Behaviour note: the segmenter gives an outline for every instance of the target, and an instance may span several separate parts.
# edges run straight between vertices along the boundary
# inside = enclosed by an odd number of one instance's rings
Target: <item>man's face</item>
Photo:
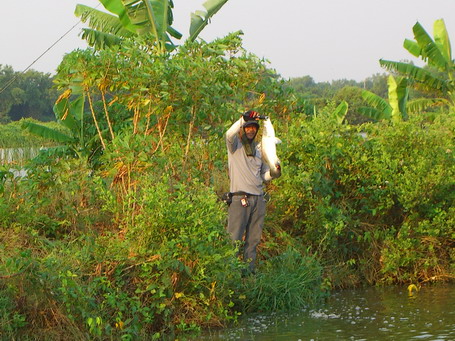
[[[248,139],[253,139],[255,136],[257,131],[257,127],[255,126],[248,126],[244,128],[245,133]]]

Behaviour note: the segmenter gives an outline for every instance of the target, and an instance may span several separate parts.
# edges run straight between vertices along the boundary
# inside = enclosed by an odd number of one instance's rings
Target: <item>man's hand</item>
[[[257,112],[251,110],[242,114],[244,120],[247,121],[259,120],[260,119],[259,115],[260,116]]]

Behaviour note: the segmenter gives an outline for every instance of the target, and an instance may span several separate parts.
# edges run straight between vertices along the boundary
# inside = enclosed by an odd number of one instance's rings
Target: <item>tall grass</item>
[[[322,267],[315,257],[308,255],[303,255],[297,250],[289,247],[284,252],[267,260],[260,265],[258,275],[247,278],[244,284],[245,294],[246,299],[244,309],[247,311],[259,311],[263,312],[278,311],[288,311],[300,309],[311,303],[314,303],[324,296],[322,289]]]

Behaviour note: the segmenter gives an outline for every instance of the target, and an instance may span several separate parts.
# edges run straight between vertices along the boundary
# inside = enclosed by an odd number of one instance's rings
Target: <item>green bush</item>
[[[34,201],[15,211],[20,215],[12,215],[2,223],[2,242],[15,232],[10,226],[17,226],[21,229],[20,244],[10,243],[9,251],[2,254],[2,262],[9,263],[8,259],[20,259],[18,251],[25,242],[32,251],[28,256],[34,264],[9,284],[13,291],[25,287],[29,293],[23,306],[25,311],[40,302],[42,311],[53,309],[59,312],[60,331],[79,337],[80,333],[102,338],[117,337],[133,339],[199,330],[203,326],[219,326],[237,318],[232,297],[237,289],[243,264],[236,258],[236,251],[224,230],[225,210],[215,194],[198,180],[185,185],[166,176],[143,177],[139,190],[128,195],[129,206],[108,197],[96,183],[87,183],[75,192],[75,186],[85,179],[84,168],[73,162],[65,163],[58,166],[54,165],[39,176],[33,174],[22,184]],[[74,220],[65,227],[59,223],[61,218],[76,217],[72,210],[77,208],[80,197],[90,198],[96,188],[97,200],[91,203],[91,207],[98,202],[105,212],[123,212],[109,228],[105,220],[101,235],[97,233],[97,220],[93,217],[84,219],[85,228],[75,228],[83,220]],[[24,315],[10,308],[18,301],[23,300],[23,296],[10,293],[2,311],[4,321]],[[65,200],[66,207],[59,206],[53,197],[58,195],[60,199],[69,198],[71,194],[75,201]],[[18,273],[21,267],[8,267],[1,270],[3,274]],[[39,322],[27,319],[23,322],[39,330]],[[76,178],[77,173],[79,178],[78,182],[64,181],[71,177]],[[40,313],[35,311],[24,316],[33,318]],[[33,207],[36,211],[27,221]],[[68,172],[56,171],[62,167]],[[110,199],[102,202],[102,196]]]
[[[272,218],[280,222],[289,233],[321,256],[327,269],[343,265],[345,278],[354,283],[364,280],[373,283],[380,281],[399,282],[414,280],[424,280],[449,273],[453,261],[445,250],[450,247],[453,230],[454,171],[455,172],[453,135],[455,123],[453,114],[441,114],[433,122],[428,122],[425,117],[414,117],[409,121],[391,125],[387,123],[367,124],[357,127],[336,125],[328,116],[320,116],[311,120],[295,119],[288,124],[287,142],[284,146],[283,161],[286,176],[279,180],[278,190],[274,194],[276,204]]]
[[[99,177],[93,176],[92,172],[84,161],[76,159],[66,160],[53,159],[45,160],[37,158],[28,163],[25,168],[27,176],[23,177],[9,178],[4,184],[8,189],[4,196],[0,198],[0,211],[4,202],[6,215],[10,217],[4,224],[18,224],[32,228],[41,234],[50,238],[63,237],[69,233],[80,233],[87,232],[87,229],[97,225],[102,225],[111,218],[99,209],[104,199],[101,197],[103,185]]]

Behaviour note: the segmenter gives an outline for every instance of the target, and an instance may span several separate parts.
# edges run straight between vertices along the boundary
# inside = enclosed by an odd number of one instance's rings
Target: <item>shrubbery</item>
[[[161,338],[210,326],[223,326],[245,312],[297,309],[323,297],[327,289],[363,283],[398,283],[453,278],[454,264],[454,115],[441,113],[434,119],[418,116],[404,122],[365,124],[358,126],[343,125],[333,119],[330,106],[313,118],[297,112],[297,101],[259,59],[244,52],[237,34],[213,43],[190,43],[169,59],[152,57],[132,43],[119,46],[119,53],[76,51],[66,57],[55,79],[64,92],[59,103],[63,107],[77,95],[77,105],[61,111],[77,129],[70,153],[48,150],[26,166],[26,177],[14,177],[9,167],[0,168],[0,333],[6,338],[91,339],[140,339]],[[272,116],[277,135],[285,142],[277,148],[283,164],[283,176],[266,186],[271,198],[259,255],[257,276],[241,277],[244,267],[225,231],[227,209],[217,196],[228,190],[226,154],[223,133],[246,104]]]
[[[453,134],[455,122],[453,116],[441,114],[431,123],[423,116],[392,125],[388,123],[367,124],[360,126],[337,126],[327,115],[310,120],[304,118],[294,119],[289,126],[284,152],[286,176],[281,179],[276,192],[276,207],[273,219],[280,224],[293,236],[322,256],[326,263],[326,269],[336,285],[340,280],[350,284],[366,281],[370,283],[387,282],[425,281],[449,275],[454,260],[449,251],[453,245],[454,209],[454,175],[455,171]]]
[[[236,258],[236,251],[225,234],[226,210],[212,187],[215,178],[221,178],[224,169],[212,168],[210,177],[198,165],[200,160],[191,159],[186,167],[202,171],[199,176],[190,178],[173,173],[172,167],[158,168],[162,161],[159,155],[143,160],[144,164],[129,173],[133,185],[128,191],[114,190],[120,186],[103,168],[95,172],[82,160],[57,159],[52,162],[36,160],[31,164],[26,178],[11,178],[5,169],[0,198],[1,263],[0,312],[2,335],[30,337],[34,333],[73,335],[74,339],[118,337],[133,339],[199,330],[203,326],[222,326],[246,312],[299,308],[323,296],[323,288],[361,283],[426,281],[449,278],[453,272],[453,244],[454,208],[453,115],[440,115],[434,122],[427,122],[421,118],[398,124],[370,124],[360,127],[338,126],[324,117],[278,122],[287,131],[279,153],[283,159],[284,176],[268,186],[271,197],[263,242],[260,247],[258,275],[241,279],[243,264]],[[125,149],[122,154],[126,159],[129,152]]]

